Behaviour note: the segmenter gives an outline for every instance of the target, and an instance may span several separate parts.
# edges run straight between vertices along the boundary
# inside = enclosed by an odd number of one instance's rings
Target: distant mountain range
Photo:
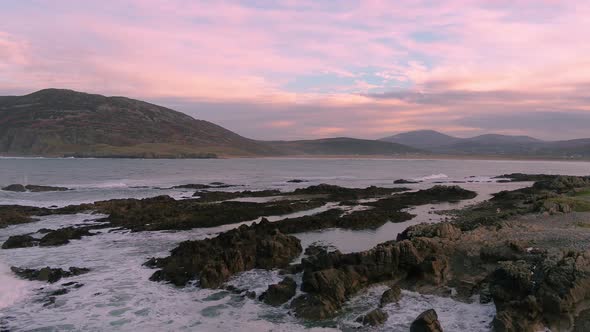
[[[390,155],[416,153],[424,153],[419,149],[400,144],[383,141],[375,140],[358,139],[345,137],[339,137],[335,138],[331,138],[311,140],[283,141],[275,141],[267,142],[270,146],[284,154],[291,155]]]
[[[248,139],[213,123],[195,119],[183,113],[142,101],[121,97],[110,97],[60,89],[47,89],[23,96],[0,96],[0,156],[90,157],[169,158],[200,158],[307,155],[343,156],[347,155],[414,156],[438,154],[457,155],[548,157],[555,158],[590,158],[590,139],[549,142],[525,136],[483,135],[470,138],[458,138],[430,130],[408,132],[376,140],[341,137],[310,140],[284,141],[263,141]]]
[[[545,141],[527,136],[516,136],[492,134],[481,135],[469,138],[460,138],[451,136],[432,130],[419,130],[382,138],[382,141],[401,144],[438,154],[469,155],[514,156],[567,158],[590,158],[590,138],[558,141]]]

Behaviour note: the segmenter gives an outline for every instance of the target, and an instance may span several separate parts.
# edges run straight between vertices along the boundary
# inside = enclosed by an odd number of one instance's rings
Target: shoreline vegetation
[[[220,288],[249,297],[258,297],[264,303],[285,308],[304,321],[313,322],[327,321],[339,315],[342,308],[351,298],[374,285],[388,285],[378,307],[357,319],[364,325],[376,326],[388,319],[381,307],[400,300],[400,289],[449,297],[465,302],[477,299],[482,303],[494,302],[496,309],[493,325],[496,331],[574,330],[590,324],[590,225],[590,177],[577,176],[509,174],[497,177],[497,181],[534,182],[530,187],[496,193],[491,199],[458,210],[437,212],[450,216],[449,221],[411,226],[394,239],[362,252],[342,253],[332,248],[312,245],[304,249],[295,234],[333,228],[356,230],[376,228],[386,223],[411,220],[414,216],[406,211],[410,207],[471,199],[478,194],[455,185],[438,185],[412,192],[406,188],[347,188],[324,184],[283,192],[269,190],[260,192],[251,191],[227,192],[209,190],[223,188],[224,184],[207,185],[189,184],[181,187],[195,189],[194,197],[184,200],[175,200],[167,196],[139,199],[116,199],[53,209],[21,206],[0,206],[0,227],[35,221],[37,216],[76,213],[90,211],[107,215],[94,225],[41,230],[37,233],[11,236],[2,246],[2,250],[35,246],[67,245],[70,241],[106,231],[126,230],[136,232],[171,230],[238,225],[211,238],[181,242],[167,257],[148,258],[144,265],[155,270],[149,280],[170,283],[178,287],[193,285],[206,288]],[[231,276],[252,269],[278,269],[284,278],[280,283],[271,285],[261,294],[225,285]],[[332,207],[319,213],[269,222],[265,217],[315,209],[328,205]],[[418,317],[413,326],[440,327],[436,312],[427,311]],[[250,197],[270,197],[268,201],[258,203],[229,200]],[[48,267],[43,271],[25,270],[43,281],[52,268]],[[303,253],[301,264],[292,262]],[[13,267],[13,271],[25,271],[20,267]]]

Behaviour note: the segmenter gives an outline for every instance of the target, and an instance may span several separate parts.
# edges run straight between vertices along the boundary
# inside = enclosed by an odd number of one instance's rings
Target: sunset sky
[[[341,136],[377,138],[415,129],[434,129],[460,136],[470,136],[489,132],[530,135],[547,139],[590,137],[590,1],[527,0],[463,1],[294,1],[227,1],[113,0],[91,1],[45,0],[0,0],[0,95],[24,94],[48,87],[65,88],[108,95],[121,95],[157,103],[224,126],[245,136],[258,139],[293,139]]]

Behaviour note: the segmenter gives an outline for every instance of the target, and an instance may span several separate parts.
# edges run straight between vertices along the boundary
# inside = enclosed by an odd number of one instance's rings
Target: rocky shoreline
[[[590,241],[590,177],[509,174],[499,177],[500,181],[518,181],[535,182],[531,187],[496,193],[490,200],[455,211],[446,211],[453,219],[448,222],[411,226],[392,240],[362,252],[346,253],[319,247],[304,248],[294,234],[333,228],[357,230],[375,229],[388,222],[401,222],[414,218],[406,209],[418,206],[471,199],[477,194],[457,186],[437,186],[415,191],[404,188],[372,188],[354,189],[328,185],[311,186],[286,193],[272,190],[227,192],[210,190],[223,185],[188,185],[183,188],[195,190],[194,198],[179,201],[166,196],[143,199],[120,199],[53,209],[16,206],[0,206],[0,226],[34,221],[36,216],[92,211],[107,215],[100,225],[48,230],[42,237],[26,234],[10,237],[1,248],[7,249],[40,245],[66,245],[69,240],[92,235],[90,229],[101,228],[127,229],[135,232],[190,229],[234,224],[263,218],[259,222],[229,230],[211,238],[181,242],[166,258],[150,258],[145,265],[156,270],[150,279],[178,286],[195,285],[206,288],[224,288],[227,281],[236,274],[254,269],[280,270],[284,278],[261,294],[245,293],[271,306],[281,306],[305,321],[325,321],[337,316],[351,299],[373,285],[388,285],[377,307],[358,317],[357,323],[376,327],[388,319],[382,307],[399,300],[402,289],[451,297],[461,301],[494,302],[496,310],[493,326],[496,331],[535,331],[546,327],[556,331],[579,330],[590,323],[590,257],[587,251]],[[442,331],[436,312],[427,310],[412,323],[411,331]],[[288,214],[322,207],[331,206],[319,213],[269,222],[264,216]],[[271,199],[260,203],[231,200],[254,197]],[[292,262],[303,255],[301,263]]]

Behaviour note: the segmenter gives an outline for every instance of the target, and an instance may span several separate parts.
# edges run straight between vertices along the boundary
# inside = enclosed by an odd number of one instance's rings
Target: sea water
[[[375,308],[384,289],[381,285],[372,287],[351,300],[337,319],[320,325],[303,322],[290,315],[288,309],[270,307],[258,301],[224,291],[203,289],[196,287],[177,288],[166,284],[148,281],[153,271],[141,265],[150,257],[164,256],[181,241],[211,237],[240,224],[182,231],[138,232],[97,230],[97,235],[76,240],[65,246],[0,250],[0,330],[73,331],[101,331],[106,330],[129,331],[251,331],[350,330],[358,328],[355,318],[367,311]],[[414,219],[400,224],[388,223],[375,230],[357,231],[333,229],[297,234],[304,247],[315,242],[331,245],[346,253],[369,249],[379,243],[393,239],[408,226],[421,222],[439,222],[442,217],[432,211],[459,207],[489,198],[493,192],[515,189],[528,183],[497,183],[490,178],[501,174],[515,172],[590,175],[590,163],[576,162],[430,160],[358,159],[247,159],[201,160],[47,159],[0,159],[0,185],[19,183],[65,186],[75,190],[64,192],[32,193],[0,192],[0,204],[16,204],[42,206],[61,206],[114,198],[147,197],[166,194],[181,199],[192,196],[193,190],[165,189],[180,184],[220,181],[236,186],[225,190],[277,189],[286,191],[321,183],[326,183],[350,187],[365,187],[371,185],[394,187],[393,180],[400,178],[422,180],[420,184],[402,185],[414,189],[427,188],[438,182],[460,181],[459,186],[479,192],[478,198],[455,204],[449,203],[421,206],[409,211],[417,215]],[[414,318],[424,310],[435,308],[445,330],[488,331],[495,311],[493,305],[458,302],[452,299],[404,291],[401,302],[384,307],[390,318],[380,330],[391,331],[406,331]],[[39,221],[0,229],[0,243],[12,235],[37,232],[41,228],[55,229],[71,225],[92,224],[104,216],[92,214],[41,217]],[[20,280],[11,273],[9,266],[36,268],[47,266],[66,268],[73,266],[91,268],[90,273],[62,280],[54,284]],[[270,285],[282,280],[277,271],[252,270],[235,276],[229,283],[256,291],[258,295]],[[46,305],[47,295],[71,280],[84,285],[58,297],[54,304]],[[286,216],[270,216],[270,221],[324,211],[329,205],[312,210]],[[302,179],[305,183],[288,183],[292,179]]]

